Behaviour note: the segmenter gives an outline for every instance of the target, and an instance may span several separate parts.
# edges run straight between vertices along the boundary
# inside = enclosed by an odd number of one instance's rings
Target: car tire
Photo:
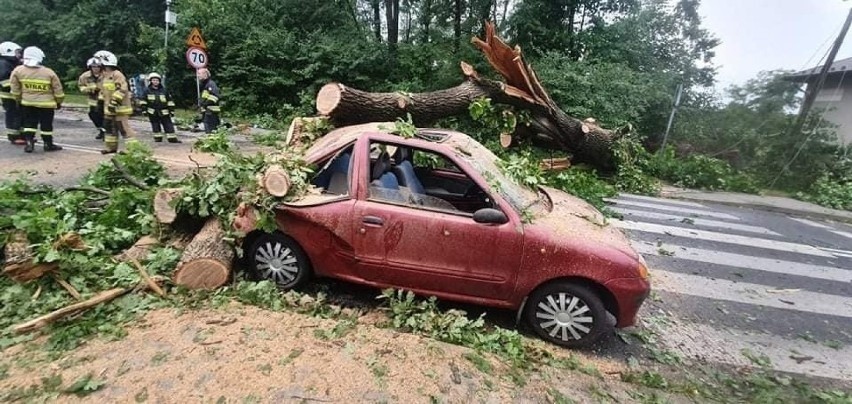
[[[607,310],[597,293],[587,287],[569,282],[557,282],[543,286],[530,295],[525,308],[525,316],[528,324],[536,334],[546,341],[568,348],[588,348],[597,342],[604,334],[612,329]]]
[[[301,286],[310,278],[311,272],[310,264],[306,255],[297,242],[290,237],[278,232],[263,234],[256,238],[253,243],[244,250],[245,256],[247,278],[255,281],[270,280],[283,290],[288,290]]]

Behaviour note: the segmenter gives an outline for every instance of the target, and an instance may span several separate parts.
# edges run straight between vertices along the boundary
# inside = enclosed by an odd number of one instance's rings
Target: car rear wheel
[[[281,233],[272,233],[259,236],[254,241],[244,252],[247,265],[247,273],[250,279],[257,281],[264,280],[269,280],[275,283],[281,289],[290,289],[300,286],[308,280],[311,270],[307,257],[303,251],[293,239]]]
[[[568,282],[557,282],[545,286],[535,291],[530,297],[526,305],[526,319],[536,334],[545,340],[568,348],[586,348],[598,341],[602,335],[612,328],[604,304],[595,292],[584,286]]]

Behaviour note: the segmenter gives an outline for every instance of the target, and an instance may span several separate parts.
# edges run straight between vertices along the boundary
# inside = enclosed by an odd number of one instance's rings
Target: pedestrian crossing
[[[685,355],[737,366],[748,365],[739,349],[724,349],[724,347],[742,347],[777,358],[772,364],[777,370],[852,381],[852,242],[840,245],[802,242],[801,233],[823,232],[827,235],[844,236],[844,231],[829,224],[788,218],[782,215],[766,220],[756,220],[753,212],[733,208],[715,207],[692,201],[678,201],[634,195],[622,195],[609,201],[611,209],[622,217],[609,220],[628,234],[634,246],[650,263],[653,289],[664,301],[650,302],[647,311],[669,313],[678,319],[659,335],[666,346]],[[807,360],[789,360],[790,349],[807,358],[820,358],[827,366],[815,366]],[[722,347],[708,352],[683,342],[688,337],[694,344]],[[836,341],[840,346],[827,350],[821,341]],[[812,336],[806,340],[796,335]],[[773,222],[786,221],[774,226]],[[806,239],[819,239],[818,235]]]

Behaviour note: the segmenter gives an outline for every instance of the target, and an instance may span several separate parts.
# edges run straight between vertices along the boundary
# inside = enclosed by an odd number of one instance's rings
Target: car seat
[[[421,182],[416,176],[413,165],[410,160],[411,159],[410,150],[400,147],[395,154],[396,165],[393,167],[393,171],[397,178],[400,186],[404,186],[408,188],[415,194],[425,194],[425,188]]]

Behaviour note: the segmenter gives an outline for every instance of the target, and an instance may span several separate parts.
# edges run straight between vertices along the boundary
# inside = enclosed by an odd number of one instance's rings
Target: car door
[[[509,222],[501,225],[475,223],[471,214],[463,212],[446,212],[391,198],[383,199],[381,193],[367,194],[366,198],[357,200],[353,212],[353,226],[356,230],[353,241],[359,275],[366,280],[396,287],[490,299],[506,299],[513,290],[522,254],[523,236],[518,223]]]

